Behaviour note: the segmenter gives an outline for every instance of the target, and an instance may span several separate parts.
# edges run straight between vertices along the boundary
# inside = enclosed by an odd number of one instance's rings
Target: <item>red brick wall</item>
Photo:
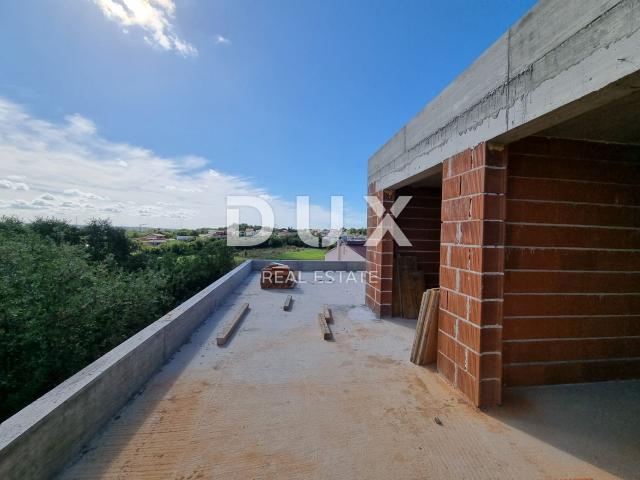
[[[547,139],[533,137],[510,145],[506,210],[505,283],[503,333],[503,378],[505,386],[579,382],[640,376],[640,148],[585,142]]]
[[[440,241],[441,207],[442,191],[438,188],[414,188],[406,187],[396,191],[396,198],[400,196],[412,196],[411,200],[395,221],[411,243],[411,247],[402,247],[395,245],[395,254],[410,255],[417,257],[418,263],[418,269],[425,273],[425,288],[437,288],[439,284]]]
[[[366,264],[368,274],[365,290],[365,304],[381,317],[387,317],[391,315],[393,264],[393,241],[388,233],[375,247],[367,247]],[[386,209],[390,208],[393,203],[394,195],[392,191],[382,191],[376,192],[374,184],[370,184],[368,194],[377,196],[383,203]],[[372,234],[381,219],[378,218],[372,209],[368,206],[367,217],[367,229],[368,237]]]
[[[441,303],[440,307],[437,366],[440,372],[477,406],[500,404],[502,367],[501,348],[503,295],[504,215],[506,179],[506,154],[504,150],[490,149],[483,143],[471,150],[465,151],[443,162],[440,264]]]

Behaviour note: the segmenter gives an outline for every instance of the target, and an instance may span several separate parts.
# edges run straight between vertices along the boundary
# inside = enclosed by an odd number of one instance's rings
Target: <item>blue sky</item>
[[[108,216],[117,224],[198,227],[224,224],[224,194],[261,194],[273,201],[278,225],[294,225],[295,195],[311,196],[313,224],[326,226],[331,195],[345,196],[345,223],[362,227],[365,221],[366,166],[368,157],[476,58],[533,5],[531,0],[422,1],[186,0],[155,0],[138,11],[135,0],[23,0],[0,5],[0,213],[23,216],[52,215],[83,221],[94,216]]]

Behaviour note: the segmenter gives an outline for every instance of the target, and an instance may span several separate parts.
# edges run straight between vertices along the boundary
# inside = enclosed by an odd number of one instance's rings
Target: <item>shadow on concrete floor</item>
[[[398,317],[392,317],[394,318],[389,318],[383,319],[386,321],[394,324],[400,326],[410,329],[415,331],[417,324],[417,319],[409,319]]]
[[[503,406],[488,410],[487,414],[506,424],[617,476],[624,478],[640,478],[640,380],[631,380],[569,385],[561,385],[505,389],[503,393]]]

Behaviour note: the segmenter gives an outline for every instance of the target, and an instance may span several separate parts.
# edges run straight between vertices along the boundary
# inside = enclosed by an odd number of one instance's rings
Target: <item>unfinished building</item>
[[[410,256],[427,286],[440,286],[437,371],[478,407],[500,404],[503,387],[640,378],[640,1],[619,1],[540,2],[368,160],[368,191],[390,207],[398,196],[411,195],[412,199],[396,220],[413,245],[399,248],[390,237],[367,250],[367,268],[372,274],[366,289],[366,304],[380,317],[398,315],[400,273],[403,262]],[[371,233],[381,219],[369,209],[368,226]]]

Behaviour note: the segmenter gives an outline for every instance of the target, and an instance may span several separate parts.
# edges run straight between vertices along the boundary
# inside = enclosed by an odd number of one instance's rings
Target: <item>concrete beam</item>
[[[368,184],[375,183],[376,191],[408,184],[445,159],[485,141],[510,142],[552,126],[628,94],[640,87],[636,74],[640,69],[640,0],[607,0],[557,1],[545,0],[540,2],[501,37],[464,72],[370,158]]]

